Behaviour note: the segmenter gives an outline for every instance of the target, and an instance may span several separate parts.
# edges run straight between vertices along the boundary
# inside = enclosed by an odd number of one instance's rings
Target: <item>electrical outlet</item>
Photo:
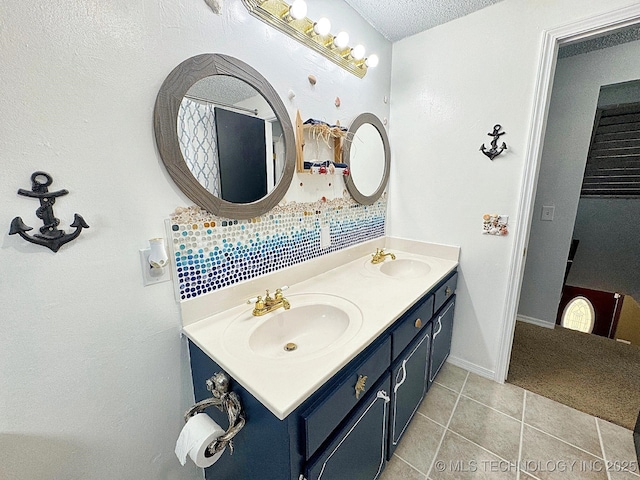
[[[541,220],[544,221],[553,221],[555,208],[554,206],[543,206],[542,209]]]
[[[171,265],[169,264],[162,268],[151,268],[148,260],[151,252],[150,248],[139,250],[143,281],[144,286],[165,282],[171,280]]]

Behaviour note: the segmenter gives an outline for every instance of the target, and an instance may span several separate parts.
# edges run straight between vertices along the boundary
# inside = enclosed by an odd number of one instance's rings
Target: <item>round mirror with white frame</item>
[[[216,215],[237,219],[249,219],[266,213],[282,199],[290,185],[295,167],[295,143],[293,129],[286,108],[269,82],[250,66],[235,58],[219,54],[202,54],[185,60],[170,73],[159,91],[154,112],[154,127],[159,153],[171,177],[185,195],[199,206]]]
[[[368,205],[372,204],[380,198],[388,182],[390,167],[390,148],[386,131],[381,121],[374,115],[370,113],[363,113],[357,117],[350,126],[347,135],[347,140],[343,149],[343,162],[349,165],[350,174],[344,178],[347,189],[351,195],[358,203]]]

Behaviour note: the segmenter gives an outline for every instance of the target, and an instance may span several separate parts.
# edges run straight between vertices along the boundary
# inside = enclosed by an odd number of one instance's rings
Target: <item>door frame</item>
[[[606,34],[617,29],[627,27],[640,22],[640,4],[615,10],[552,29],[544,31],[534,96],[534,105],[525,158],[525,165],[520,190],[520,196],[516,219],[514,245],[511,257],[506,300],[499,345],[500,350],[494,378],[496,382],[504,383],[507,377],[526,258],[526,250],[529,240],[533,211],[549,107],[559,45],[581,41],[589,38]]]

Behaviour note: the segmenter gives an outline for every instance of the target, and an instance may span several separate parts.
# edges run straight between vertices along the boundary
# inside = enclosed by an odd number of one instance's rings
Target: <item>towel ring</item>
[[[205,452],[205,457],[210,457],[221,451],[228,445],[230,449],[230,453],[233,454],[233,444],[232,440],[243,427],[246,423],[239,396],[234,392],[228,392],[229,382],[229,377],[225,372],[221,371],[216,373],[210,378],[206,380],[207,389],[212,393],[212,397],[201,401],[193,405],[184,415],[185,423],[196,414],[200,413],[210,406],[216,406],[219,410],[227,413],[229,422],[229,426],[225,433],[219,437],[208,446]]]

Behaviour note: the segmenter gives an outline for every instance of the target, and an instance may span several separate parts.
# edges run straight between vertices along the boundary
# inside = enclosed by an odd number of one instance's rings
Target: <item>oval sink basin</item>
[[[286,296],[292,306],[288,311],[281,308],[260,317],[254,317],[250,310],[240,316],[231,323],[225,332],[225,347],[234,354],[239,355],[249,353],[263,357],[278,359],[298,359],[324,355],[344,344],[356,335],[362,324],[362,313],[356,305],[342,297],[325,294],[302,294]]]
[[[391,277],[410,278],[415,278],[426,275],[431,271],[430,265],[422,261],[410,259],[397,259],[395,260],[387,261],[380,266],[380,272]]]

